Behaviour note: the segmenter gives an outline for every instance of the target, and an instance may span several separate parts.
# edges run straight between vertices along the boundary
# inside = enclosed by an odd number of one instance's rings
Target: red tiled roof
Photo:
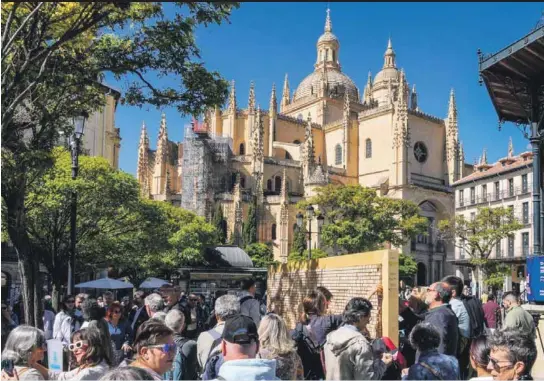
[[[517,156],[510,158],[504,158],[492,164],[490,164],[488,169],[480,171],[477,165],[475,167],[475,172],[457,181],[453,184],[454,186],[477,180],[494,175],[500,174],[502,172],[510,171],[514,169],[520,168],[524,166],[532,164],[533,160],[532,159],[533,154],[529,151],[526,151]],[[506,161],[503,166],[503,161]],[[505,160],[510,160],[510,164],[508,161]]]

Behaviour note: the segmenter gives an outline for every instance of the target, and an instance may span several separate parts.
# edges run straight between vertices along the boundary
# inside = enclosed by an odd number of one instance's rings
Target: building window
[[[475,212],[471,212],[470,215],[470,220],[473,221],[475,220]]]
[[[240,184],[241,188],[245,188],[246,181],[245,176],[241,175],[240,178]]]
[[[338,165],[342,164],[342,148],[340,144],[337,144],[335,148],[335,164]]]
[[[286,151],[285,155],[285,159],[290,160],[292,159],[292,157],[289,153],[289,152]]]
[[[499,200],[500,198],[500,182],[498,181],[494,183],[495,185],[495,200]]]
[[[514,219],[514,205],[510,205],[508,206],[509,214],[508,218],[511,223]]]
[[[510,197],[514,196],[514,179],[512,178],[508,180],[508,196]]]
[[[528,193],[528,176],[529,175],[526,174],[522,175],[522,193]]]
[[[522,206],[523,206],[523,212],[522,219],[524,224],[528,224],[529,222],[529,204],[528,202],[524,202]]]
[[[276,240],[277,239],[276,230],[276,224],[272,224],[271,230],[272,240]]]
[[[414,144],[414,156],[418,162],[422,164],[425,163],[428,157],[428,150],[426,146],[423,142],[419,141]]]
[[[275,179],[275,191],[279,192],[281,191],[282,181],[281,177],[280,176],[276,176]]]
[[[514,257],[514,249],[515,237],[516,236],[512,235],[508,237],[508,256],[510,257]]]
[[[464,190],[460,190],[459,193],[459,205],[462,206],[464,205]]]
[[[245,147],[244,143],[241,143],[239,149],[239,155],[245,155]]]
[[[482,186],[482,198],[483,202],[487,202],[487,185],[485,184],[483,185]]]
[[[272,180],[270,179],[268,180],[267,181],[267,189],[268,191],[272,191]]]
[[[365,156],[367,158],[371,158],[372,156],[372,144],[371,139],[367,138],[365,143],[366,147]]]
[[[522,234],[522,251],[524,256],[528,256],[530,254],[529,251],[530,251],[529,244],[529,233],[527,232],[523,233]]]
[[[470,198],[471,204],[475,204],[475,187],[471,187],[470,190]]]

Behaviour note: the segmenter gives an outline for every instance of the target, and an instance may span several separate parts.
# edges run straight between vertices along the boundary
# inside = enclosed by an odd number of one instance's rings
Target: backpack
[[[301,359],[304,370],[304,379],[309,380],[316,380],[325,379],[325,366],[323,346],[318,343],[315,334],[312,330],[311,325],[303,325],[302,323],[298,323],[295,329],[296,334],[297,352]]]
[[[470,338],[475,338],[481,335],[485,332],[485,322],[483,310],[480,302],[476,298],[472,297],[463,297],[462,300],[463,304],[465,307],[469,316],[470,324]]]
[[[176,356],[174,358],[174,362],[171,370],[165,373],[165,380],[174,380],[193,379],[192,375],[188,374],[190,370],[188,368],[188,361],[187,357],[182,353],[183,346],[191,339],[185,338],[175,341],[177,348]],[[179,374],[175,374],[175,369],[179,369]]]
[[[213,341],[210,349],[205,363],[202,367],[202,380],[212,379],[216,379],[216,371],[218,371],[219,367],[222,363],[222,353],[220,347],[218,350],[218,347],[222,340],[222,335],[217,330],[213,329],[207,332],[212,336]],[[221,360],[219,366],[217,365],[219,358],[217,357],[221,356]]]
[[[219,370],[224,361],[222,353],[218,353],[210,357],[207,361],[202,376],[202,380],[211,380],[218,379]]]

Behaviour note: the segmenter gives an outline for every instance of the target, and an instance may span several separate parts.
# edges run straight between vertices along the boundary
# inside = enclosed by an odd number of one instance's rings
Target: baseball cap
[[[250,344],[253,340],[257,342],[258,338],[257,328],[253,320],[249,317],[244,315],[239,314],[231,317],[226,320],[223,332],[222,337],[225,341],[236,344]]]

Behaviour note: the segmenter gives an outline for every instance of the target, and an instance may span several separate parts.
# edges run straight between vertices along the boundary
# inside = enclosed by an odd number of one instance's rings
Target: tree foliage
[[[306,201],[299,203],[299,208],[304,209],[308,204],[319,205],[319,210],[324,213],[326,220],[321,232],[321,238],[324,245],[333,248],[338,248],[347,253],[353,253],[376,250],[388,242],[395,246],[401,246],[412,238],[426,230],[426,219],[420,216],[418,206],[411,201],[379,197],[374,189],[363,187],[359,185],[329,185],[316,189],[317,195]]]
[[[2,197],[7,205],[7,232],[19,258],[23,288],[25,319],[27,323],[40,326],[42,319],[40,309],[40,289],[36,284],[40,251],[35,252],[29,239],[25,205],[27,190],[52,163],[49,153],[61,133],[69,137],[73,128],[70,119],[84,111],[90,112],[101,107],[105,101],[104,93],[109,90],[102,85],[105,73],[112,73],[116,79],[125,79],[126,86],[122,103],[137,106],[149,104],[159,107],[173,106],[182,114],[199,115],[205,108],[222,104],[227,97],[227,84],[217,72],[209,72],[204,67],[194,33],[197,27],[225,22],[239,3],[219,2],[178,2],[166,5],[159,2],[2,2],[2,37],[1,49]],[[171,78],[160,86],[155,80],[156,76]],[[166,6],[171,7],[172,12],[165,13]]]
[[[417,263],[414,258],[410,255],[400,253],[399,258],[399,276],[402,277],[410,277],[416,274],[417,272]]]
[[[302,227],[300,227],[296,226],[294,230],[293,244],[292,251],[290,254],[302,256],[307,246],[307,234],[304,228],[304,223]]]
[[[253,243],[245,247],[245,250],[250,257],[253,263],[254,267],[265,268],[275,263],[273,255],[273,251],[271,246],[267,244],[263,243]]]
[[[480,291],[484,280],[479,278],[478,274],[481,270],[485,278],[493,278],[487,284],[496,284],[501,275],[496,274],[504,274],[507,270],[503,267],[489,261],[489,257],[493,251],[503,239],[510,236],[524,226],[514,217],[513,210],[506,207],[498,207],[494,208],[486,207],[479,207],[473,219],[468,219],[461,214],[450,220],[444,220],[439,223],[439,229],[444,239],[451,242],[463,252],[470,257],[470,262],[476,269],[476,273],[477,281],[480,282]]]
[[[226,233],[226,221],[224,217],[222,205],[218,203],[215,208],[212,220],[212,224],[215,228],[217,232],[217,242],[220,244],[225,244],[227,240]]]
[[[305,250],[302,252],[293,251],[289,254],[288,259],[289,262],[294,261],[307,261],[309,253],[308,250]],[[328,254],[324,251],[321,249],[315,248],[311,250],[311,259],[317,259],[324,258],[328,257]]]

